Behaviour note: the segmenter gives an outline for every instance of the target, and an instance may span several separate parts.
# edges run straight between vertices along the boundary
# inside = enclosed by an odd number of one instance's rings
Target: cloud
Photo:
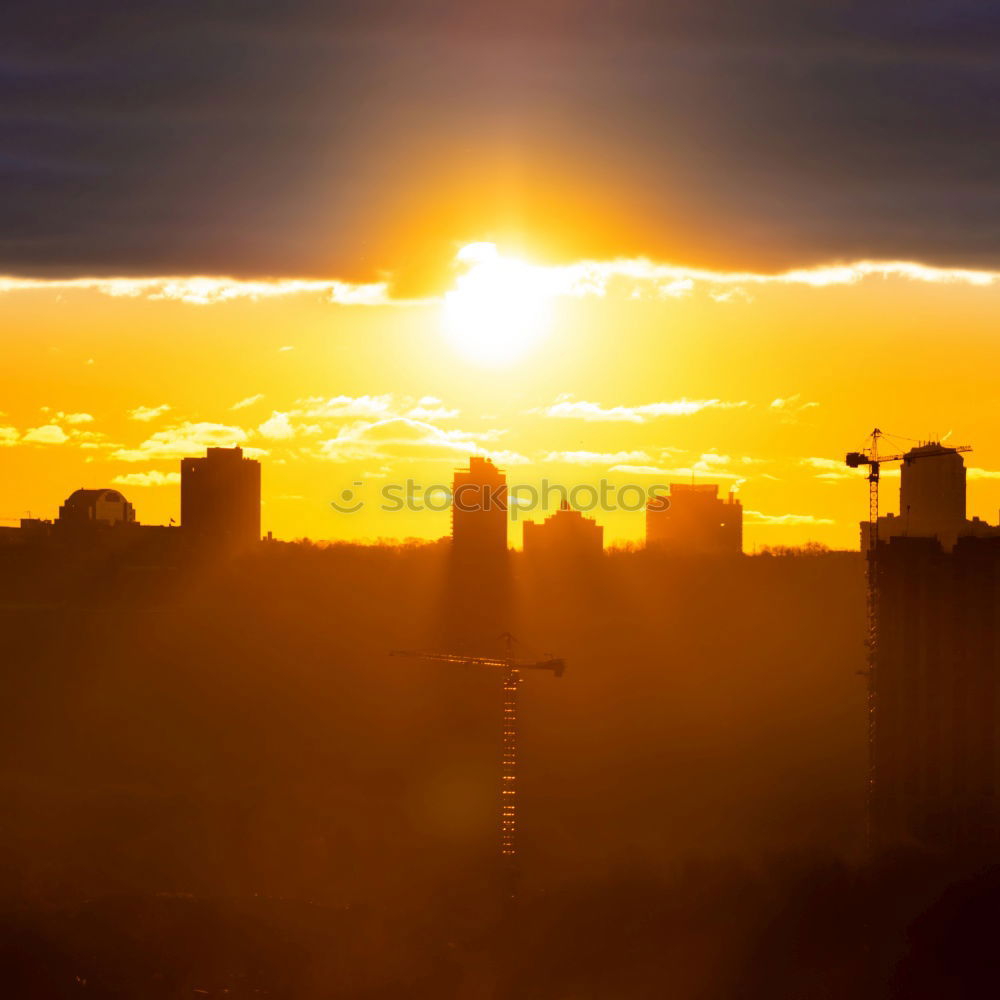
[[[264,398],[264,394],[260,393],[242,399],[230,407],[231,410],[235,411],[249,407],[258,402]]]
[[[292,438],[296,432],[286,412],[272,411],[271,416],[259,425],[258,430],[261,435],[272,440],[286,440]]]
[[[75,442],[79,443],[80,447],[85,448],[118,447],[118,445],[114,445],[107,440],[107,436],[104,432],[90,430],[86,431],[72,430],[70,433]]]
[[[659,466],[624,464],[614,466],[611,471],[634,475],[654,475],[686,483],[693,477],[700,477],[703,483],[706,477],[711,481],[723,480],[730,484],[729,488],[736,489],[747,480],[745,474],[725,471],[714,464],[698,460],[692,466],[667,468]]]
[[[47,279],[0,276],[0,294],[36,290],[93,292],[114,298],[139,298],[155,301],[175,301],[193,305],[214,305],[241,300],[256,301],[297,296],[309,296],[334,305],[377,306],[390,302],[386,283],[354,284],[337,280],[312,280],[297,278],[287,278],[268,280],[248,280],[219,276],[128,277]],[[280,350],[292,350],[290,346]]]
[[[744,522],[751,525],[762,526],[775,526],[779,527],[809,525],[831,525],[835,523],[832,519],[819,517],[809,514],[788,514],[772,515],[750,510],[744,510]]]
[[[180,480],[180,472],[162,472],[155,470],[145,472],[139,472],[115,475],[112,481],[117,484],[144,487],[170,485],[178,484]]]
[[[580,297],[616,295],[633,298],[646,296],[663,297],[665,288],[671,289],[671,298],[703,292],[712,300],[723,304],[738,298],[749,301],[746,287],[795,286],[817,289],[858,284],[867,280],[895,280],[935,284],[958,284],[986,288],[1000,282],[1000,271],[937,267],[913,261],[895,260],[860,260],[844,264],[824,264],[787,270],[776,273],[714,270],[653,261],[644,258],[601,261],[585,261],[549,269],[551,294]]]
[[[248,433],[240,427],[208,422],[185,422],[174,427],[155,433],[136,448],[124,448],[111,453],[111,458],[128,462],[148,461],[152,459],[175,459],[199,455],[208,447],[233,447],[247,441]]]
[[[294,411],[300,415],[311,418],[330,418],[334,419],[353,418],[376,418],[388,416],[393,411],[393,398],[391,394],[377,396],[365,395],[356,397],[344,395],[329,397],[310,397],[298,401],[299,410]]]
[[[700,454],[689,466],[668,466],[661,464],[636,464],[629,462],[615,465],[612,471],[633,475],[654,475],[687,482],[692,476],[726,481],[730,483],[730,488],[734,489],[746,481],[747,471],[746,466],[759,464],[764,460],[747,457],[737,458],[711,451]],[[745,467],[738,472],[730,470],[733,465]],[[672,449],[662,449],[663,453],[659,456],[661,460]]]
[[[18,430],[11,426],[0,426],[0,447],[14,446],[20,438],[20,434]]]
[[[513,451],[500,449],[490,448],[482,450],[482,453],[488,456],[496,465],[501,466],[520,465],[533,464],[530,458],[520,453]]]
[[[24,434],[23,439],[25,442],[45,444],[62,444],[69,440],[69,436],[59,425],[53,424],[49,424],[28,430]]]
[[[1000,284],[999,270],[932,266],[918,261],[865,259],[847,263],[821,264],[776,272],[710,270],[640,257],[604,260],[587,260],[561,265],[521,265],[543,298],[620,297],[630,299],[675,299],[702,294],[713,303],[752,302],[748,288],[797,287],[820,289],[889,280],[930,284],[954,284],[983,288]],[[0,275],[0,295],[22,292],[88,292],[116,298],[173,301],[204,307],[239,301],[259,301],[282,298],[307,297],[332,305],[378,307],[440,303],[447,293],[443,288],[419,298],[393,296],[389,281],[356,285],[338,280],[317,280],[292,277],[254,280],[214,276],[167,277],[45,278]],[[688,400],[647,405],[663,409],[648,413],[653,416],[680,415],[697,411],[687,409]],[[794,405],[799,396],[774,400],[775,409]],[[278,352],[292,352],[296,346],[288,344],[278,347]],[[740,405],[711,400],[700,402],[718,405]],[[799,405],[803,410],[819,404],[808,402]]]
[[[717,399],[701,400],[682,400],[648,403],[635,406],[615,406],[607,407],[595,402],[576,400],[569,394],[561,394],[552,405],[537,411],[546,416],[563,419],[577,419],[587,421],[601,421],[643,423],[654,418],[691,415],[707,409],[728,409],[748,406],[747,402],[724,402]]]
[[[310,397],[297,401],[297,408],[288,411],[293,415],[311,419],[338,420],[356,418],[370,418],[375,419],[397,416],[426,421],[451,419],[461,414],[459,410],[445,406],[440,398],[427,395],[416,400],[406,397],[398,398],[391,394],[354,396],[342,395],[330,397]]]
[[[776,398],[770,404],[771,409],[787,412],[800,412],[807,409],[818,407],[818,402],[803,402],[799,393],[786,398]]]
[[[799,464],[815,471],[815,478],[831,482],[858,478],[858,471],[850,469],[846,466],[843,459],[835,459],[824,457],[807,457],[799,460]],[[882,476],[889,476],[893,473],[893,469],[886,469],[882,471]]]
[[[687,477],[690,475],[690,470],[667,469],[651,465],[620,464],[614,466],[610,471],[634,475],[653,475],[665,477],[678,477],[682,476]]]
[[[163,404],[155,407],[139,406],[127,412],[129,418],[140,422],[149,422],[164,414],[172,408],[169,404]]]
[[[617,465],[621,463],[651,462],[650,456],[645,451],[621,451],[613,453],[594,452],[583,450],[578,451],[555,451],[547,453],[540,461],[542,464],[603,465],[608,466]]]
[[[406,411],[406,416],[416,419],[429,420],[443,420],[451,419],[460,415],[460,410],[449,408],[443,405],[442,400],[432,396],[425,396],[418,400],[416,405]]]
[[[67,413],[59,411],[56,416],[62,421],[71,425],[77,425],[91,422],[95,419],[90,413],[80,412]]]
[[[336,436],[319,443],[319,455],[329,460],[341,462],[364,460],[382,457],[400,459],[449,459],[472,454],[488,454],[484,444],[497,435],[490,432],[475,434],[458,430],[445,430],[427,422],[400,416],[395,416],[380,420],[355,422],[340,429]]]
[[[967,479],[978,480],[1000,479],[1000,471],[996,470],[989,470],[972,467],[967,468]]]

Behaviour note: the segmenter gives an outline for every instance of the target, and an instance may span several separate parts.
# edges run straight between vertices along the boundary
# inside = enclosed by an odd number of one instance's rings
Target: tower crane
[[[904,462],[908,464],[921,458],[954,453],[962,453],[972,451],[971,446],[945,447],[939,444],[937,450],[924,450],[914,454],[910,452],[886,455],[878,454],[878,441],[885,433],[876,427],[871,434],[871,446],[859,452],[851,452],[846,455],[845,463],[849,468],[868,467],[869,497],[869,520],[870,526],[867,549],[870,555],[877,548],[878,534],[880,466],[885,463]]]
[[[872,808],[876,777],[875,769],[876,713],[877,690],[876,683],[876,671],[879,637],[879,598],[877,565],[878,547],[880,466],[885,463],[903,462],[908,464],[919,459],[952,453],[971,452],[971,446],[945,447],[939,444],[936,449],[885,455],[879,452],[878,445],[885,432],[876,427],[870,435],[871,444],[861,451],[846,453],[845,462],[850,469],[867,466],[869,489],[869,525],[866,551],[867,573],[866,606],[866,636],[867,658],[865,674],[867,681],[869,764],[867,786],[867,815],[869,844],[872,838]]]
[[[517,785],[518,751],[518,690],[522,681],[521,672],[528,670],[550,671],[557,677],[561,677],[565,669],[564,659],[552,658],[535,661],[515,658],[513,654],[513,637],[506,632],[507,655],[503,657],[472,656],[456,653],[409,650],[392,650],[390,655],[469,666],[494,668],[501,672],[503,697],[502,710],[502,741],[500,787],[500,854],[506,881],[505,892],[509,902],[516,896],[517,867]]]

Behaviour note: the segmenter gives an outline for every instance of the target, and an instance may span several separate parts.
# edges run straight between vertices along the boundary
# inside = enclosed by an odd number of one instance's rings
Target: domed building
[[[99,525],[110,526],[135,523],[135,514],[133,506],[119,491],[108,488],[101,489],[79,489],[70,495],[60,508],[57,523],[62,526],[72,527],[95,526]]]

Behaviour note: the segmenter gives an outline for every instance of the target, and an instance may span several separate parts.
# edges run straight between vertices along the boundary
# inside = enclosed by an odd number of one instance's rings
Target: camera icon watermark
[[[354,481],[350,487],[346,487],[340,491],[338,498],[330,501],[330,506],[340,514],[352,514],[360,512],[365,506],[365,502],[359,497],[359,492],[365,485],[363,481]]]

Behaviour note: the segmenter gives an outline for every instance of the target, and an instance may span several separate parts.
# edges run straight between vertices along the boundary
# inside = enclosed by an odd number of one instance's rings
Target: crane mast
[[[500,816],[500,854],[505,884],[504,895],[510,903],[516,898],[518,873],[517,814],[517,784],[519,761],[519,737],[518,714],[519,687],[523,679],[521,675],[523,670],[543,670],[552,672],[556,677],[561,677],[565,669],[565,661],[556,658],[534,661],[516,659],[513,650],[514,638],[508,633],[504,633],[507,655],[503,657],[470,656],[456,653],[407,650],[393,650],[390,655],[469,666],[490,667],[500,669],[502,681],[502,718],[499,802]]]
[[[507,864],[514,865],[517,854],[517,779],[518,757],[518,689],[521,681],[519,669],[511,664],[503,670],[503,716],[500,801],[501,813],[501,856]]]

